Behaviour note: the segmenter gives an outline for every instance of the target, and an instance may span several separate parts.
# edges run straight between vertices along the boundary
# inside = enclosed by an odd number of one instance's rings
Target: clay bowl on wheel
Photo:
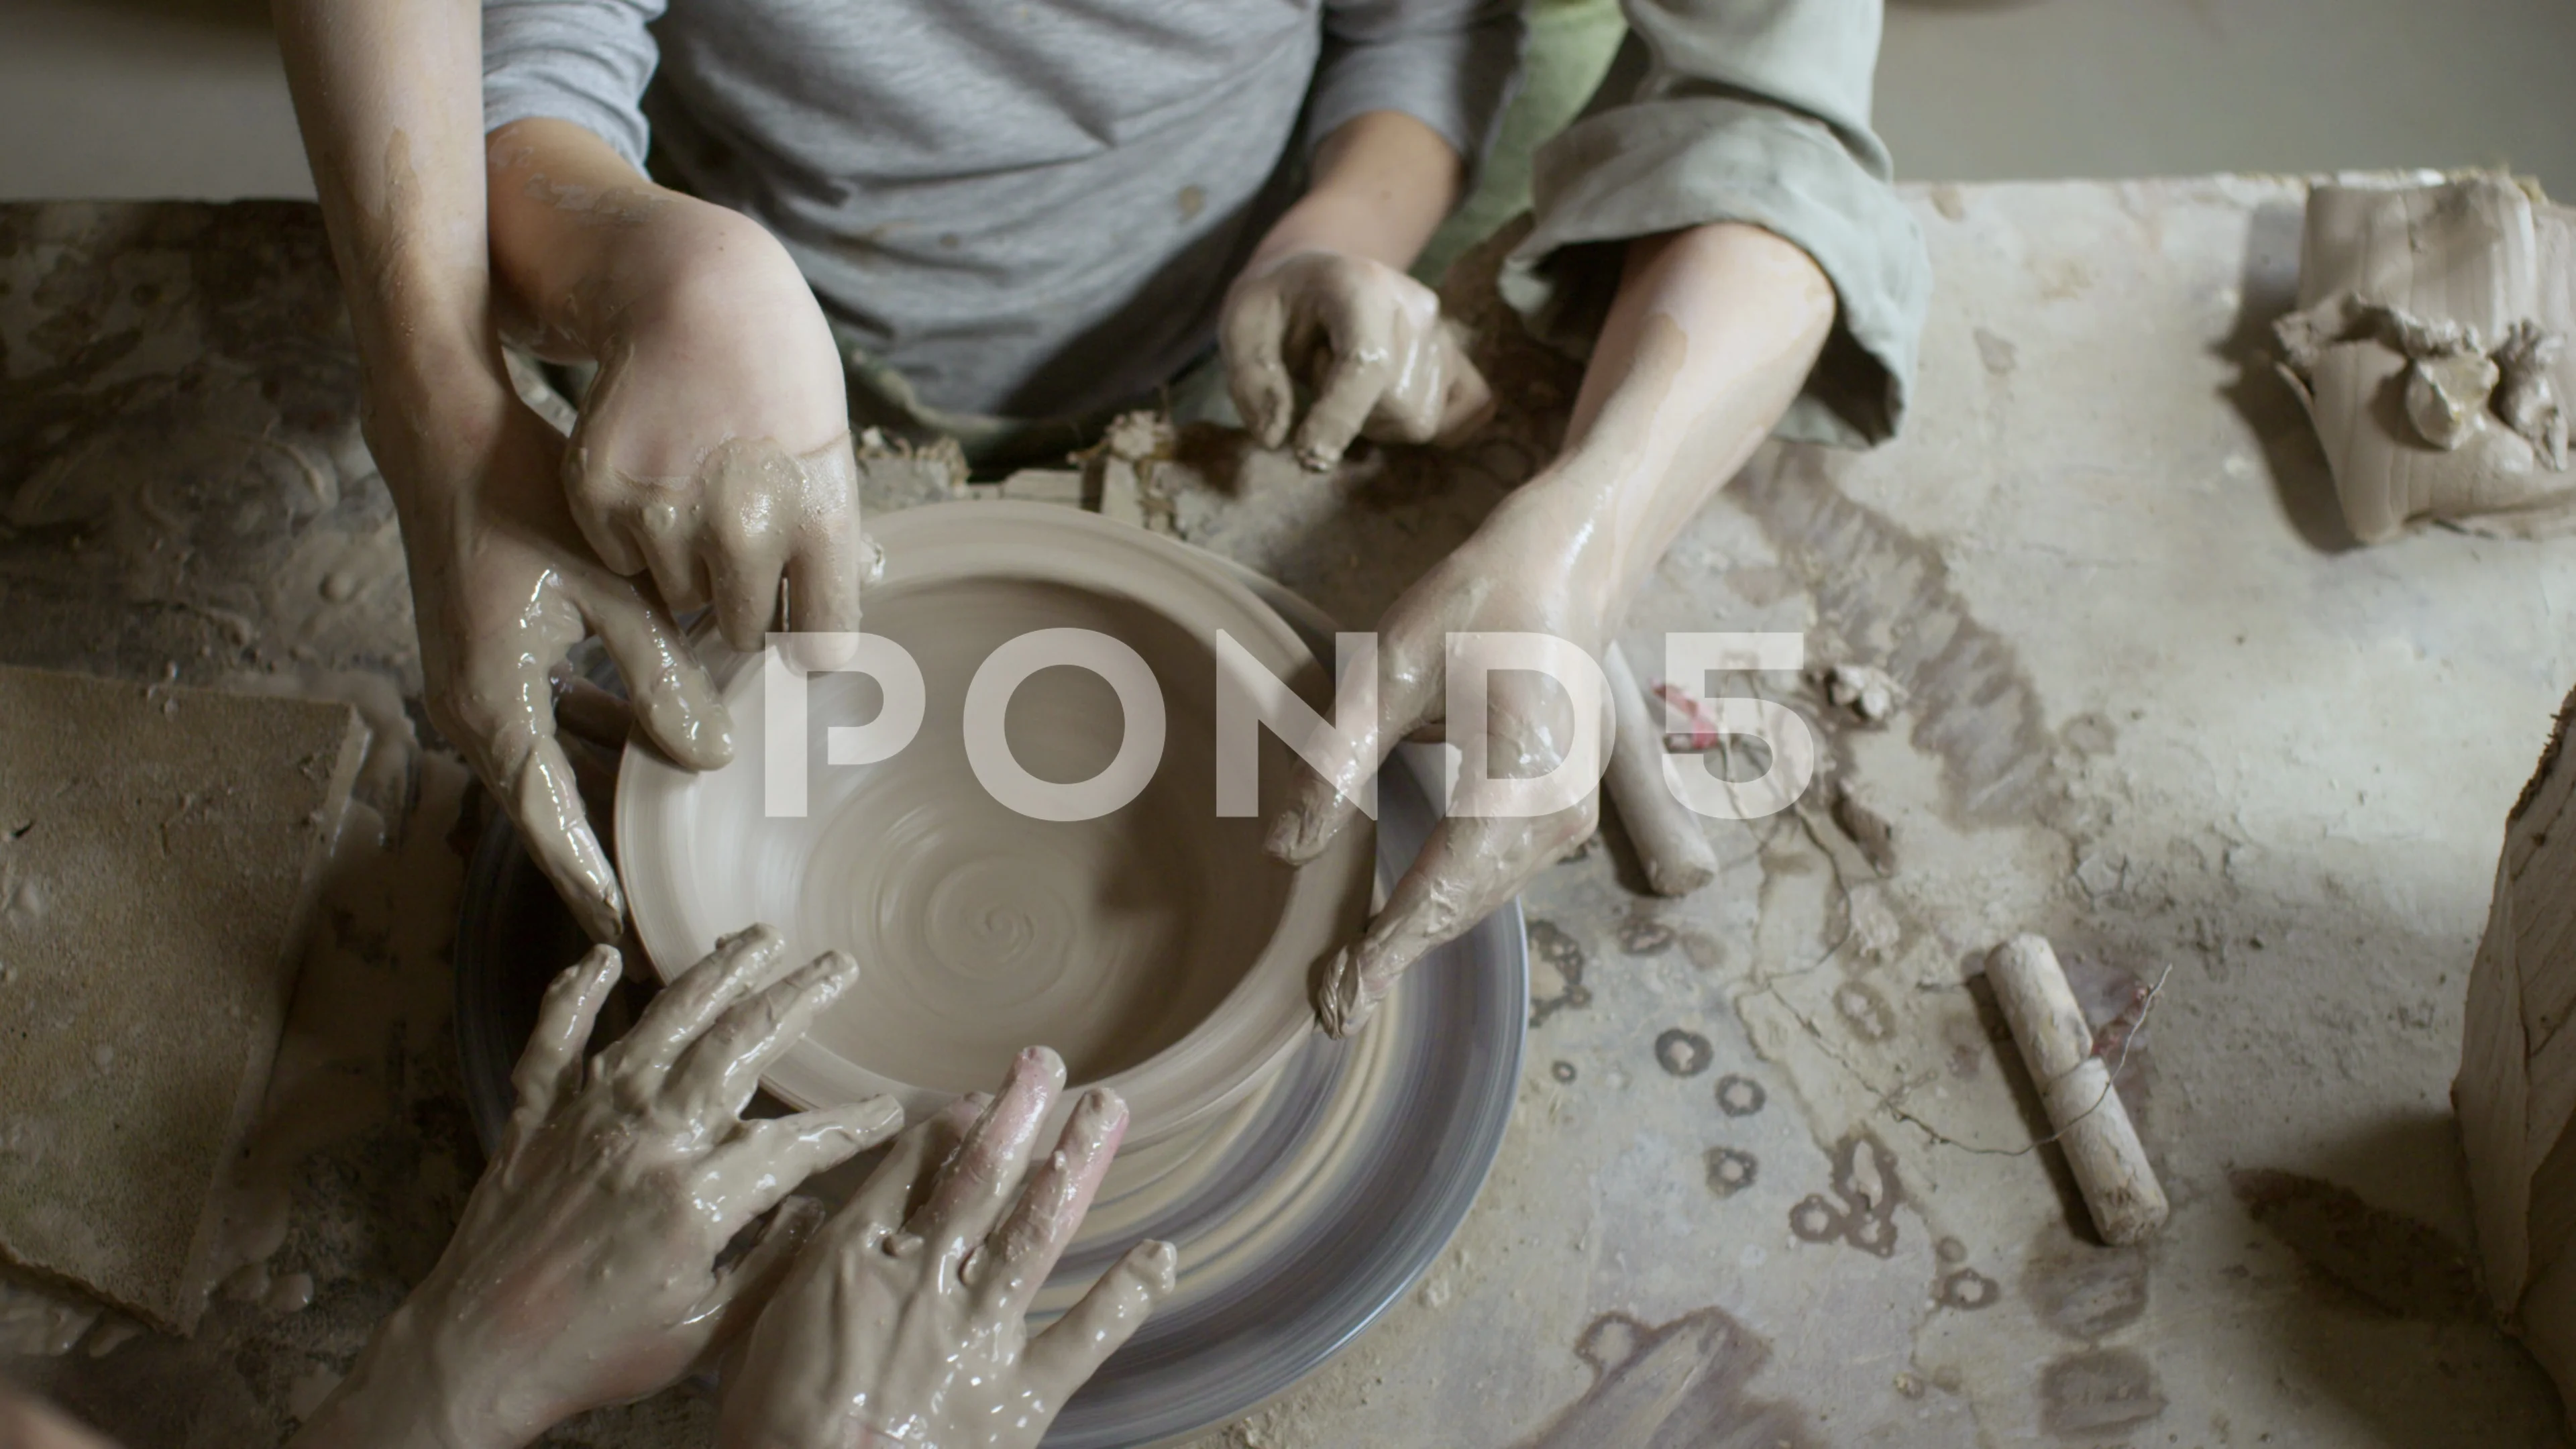
[[[859,981],[765,1079],[770,1092],[802,1108],[894,1093],[916,1121],[967,1090],[990,1090],[1020,1047],[1043,1043],[1064,1055],[1072,1083],[1110,1085],[1131,1105],[1130,1145],[1171,1138],[1239,1101],[1267,1078],[1312,1026],[1309,986],[1318,961],[1363,923],[1374,869],[1374,835],[1362,818],[1319,860],[1293,871],[1262,850],[1265,827],[1305,767],[1265,729],[1260,735],[1260,814],[1220,818],[1216,806],[1216,636],[1221,630],[1329,718],[1329,680],[1289,626],[1212,558],[1164,537],[1059,505],[959,501],[871,519],[886,569],[865,595],[865,633],[898,643],[920,667],[922,718],[908,745],[874,764],[832,764],[833,726],[868,726],[888,702],[875,677],[857,672],[807,673],[804,816],[772,812],[770,755],[793,759],[793,728],[772,729],[763,658],[732,653],[710,635],[699,642],[731,711],[738,757],[725,769],[693,775],[638,741],[628,747],[616,798],[617,849],[639,937],[666,981],[750,922],[775,925],[795,960],[837,947],[862,963]],[[1162,752],[1131,755],[1152,773],[1139,794],[1094,819],[1033,818],[1003,801],[1039,802],[970,757],[968,731],[1000,732],[1029,785],[1112,780],[1118,755],[1151,741],[1107,677],[1069,664],[1082,645],[1065,634],[1004,647],[1039,630],[1090,630],[1124,644],[1145,662],[1167,717]]]

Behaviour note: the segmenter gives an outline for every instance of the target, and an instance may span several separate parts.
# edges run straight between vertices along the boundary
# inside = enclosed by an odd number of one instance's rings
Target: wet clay
[[[2378,543],[2420,522],[2441,522],[2485,532],[2537,537],[2576,528],[2576,473],[2569,470],[2567,402],[2576,383],[2562,340],[2576,321],[2576,212],[2536,200],[2507,178],[2489,175],[2406,189],[2318,185],[2310,194],[2303,237],[2298,310],[2275,324],[2285,377],[2307,407],[2330,465],[2346,520],[2358,539]]]
[[[1056,1047],[1076,1079],[1117,1088],[1134,1110],[1133,1141],[1147,1145],[1238,1100],[1299,1037],[1310,965],[1365,906],[1372,849],[1357,840],[1314,868],[1292,870],[1263,854],[1259,817],[1218,817],[1214,806],[1214,632],[1222,627],[1277,676],[1321,693],[1320,671],[1274,613],[1176,544],[1064,509],[1014,503],[962,503],[907,510],[886,520],[887,578],[871,594],[869,633],[902,645],[922,671],[926,704],[921,726],[898,756],[862,767],[831,763],[830,728],[869,721],[883,705],[874,678],[842,671],[807,678],[806,815],[770,818],[759,759],[697,776],[631,750],[620,786],[620,851],[636,889],[638,926],[657,963],[680,956],[734,920],[776,920],[799,949],[845,949],[867,968],[849,996],[773,1074],[771,1087],[792,1102],[830,1102],[876,1090],[898,1093],[917,1118],[995,1076],[1030,1041]],[[1160,765],[1133,800],[1092,820],[1035,820],[998,801],[979,777],[965,743],[975,676],[998,648],[1046,628],[1089,628],[1133,648],[1158,682],[1166,724]],[[1084,668],[1045,667],[1026,677],[1001,706],[1000,732],[1020,767],[1040,781],[1070,784],[1100,775],[1135,724],[1106,679]],[[746,729],[765,720],[760,660],[723,662],[727,703]],[[1264,734],[1261,788],[1278,799],[1295,758]]]

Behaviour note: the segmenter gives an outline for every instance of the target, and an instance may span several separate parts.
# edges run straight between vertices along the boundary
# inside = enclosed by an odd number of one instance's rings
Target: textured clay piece
[[[190,1332],[202,1311],[217,1232],[214,1190],[256,1115],[293,987],[303,924],[363,753],[367,732],[349,706],[0,668],[0,1259],[85,1291],[166,1331]]]
[[[2568,468],[2564,400],[2576,389],[2576,372],[2562,341],[2576,323],[2576,210],[2539,201],[2505,176],[2475,175],[2421,188],[2319,185],[2310,192],[2303,232],[2298,310],[2276,323],[2284,376],[2305,403],[2329,463],[2345,519],[2358,540],[2379,543],[2429,521],[2487,534],[2531,537],[2576,531],[2576,471]]]

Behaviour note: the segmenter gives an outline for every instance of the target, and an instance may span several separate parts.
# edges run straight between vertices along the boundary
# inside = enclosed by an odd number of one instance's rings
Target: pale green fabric
[[[1806,250],[1837,289],[1839,322],[1805,388],[1775,431],[1782,437],[1862,447],[1893,435],[1904,411],[1931,284],[1928,255],[1918,228],[1894,191],[1889,153],[1870,127],[1870,97],[1882,15],[1880,0],[1623,0],[1629,33],[1584,116],[1538,151],[1533,168],[1534,229],[1503,266],[1502,294],[1544,338],[1585,354],[1616,287],[1623,241],[1722,220],[1758,225]]]
[[[1532,206],[1531,168],[1537,148],[1561,132],[1581,112],[1598,87],[1627,30],[1617,0],[1528,0],[1521,16],[1526,33],[1521,87],[1509,104],[1473,192],[1428,243],[1413,269],[1414,276],[1436,286],[1452,262]]]

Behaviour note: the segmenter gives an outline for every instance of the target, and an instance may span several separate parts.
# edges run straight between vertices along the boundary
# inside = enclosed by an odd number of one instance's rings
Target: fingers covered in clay
[[[992,1099],[982,1094],[966,1094],[929,1118],[903,1131],[890,1150],[835,1219],[836,1227],[878,1240],[900,1229],[927,1198],[935,1170],[953,1154],[969,1130],[982,1116]]]
[[[651,1001],[628,1036],[610,1050],[620,1068],[657,1072],[669,1068],[738,997],[760,988],[785,967],[784,942],[774,929],[759,923],[718,941],[715,951],[683,972]]]
[[[1423,622],[1381,634],[1378,651],[1378,715],[1373,727],[1353,738],[1327,737],[1325,769],[1304,771],[1293,789],[1289,804],[1268,828],[1266,849],[1285,863],[1302,866],[1321,854],[1357,814],[1362,783],[1384,767],[1395,746],[1437,720],[1444,678],[1441,646],[1445,612],[1434,611]],[[1400,619],[1402,600],[1388,618]]]
[[[1171,1243],[1149,1240],[1135,1244],[1072,1308],[1029,1345],[1029,1371],[1056,1402],[1062,1402],[1091,1377],[1139,1329],[1155,1307],[1173,1292],[1177,1282],[1177,1252]]]
[[[529,741],[513,762],[496,766],[488,779],[501,786],[501,802],[537,864],[593,941],[612,941],[623,935],[625,902],[618,878],[590,823],[577,771],[550,731]]]
[[[616,951],[598,947],[551,985],[513,1079],[521,1100],[490,1166],[475,1187],[446,1253],[349,1379],[362,1390],[399,1380],[382,1362],[436,1362],[439,1392],[456,1401],[495,1406],[495,1441],[527,1442],[560,1417],[657,1391],[696,1366],[783,1281],[822,1215],[812,1204],[789,1204],[768,1221],[751,1250],[729,1268],[718,1263],[740,1233],[780,1207],[806,1179],[885,1139],[901,1122],[890,1099],[750,1123],[739,1116],[759,1073],[855,971],[846,957],[828,956],[784,972],[778,934],[763,927],[732,937],[649,1005],[635,1031],[585,1066],[581,1058],[594,1020],[623,969]]]
[[[582,613],[540,551],[496,542],[451,578],[424,570],[415,590],[442,620],[424,631],[424,663],[431,720],[462,752],[517,829],[530,855],[594,941],[613,941],[623,933],[624,899],[613,868],[590,826],[574,768],[557,740],[550,671],[561,664],[583,635]],[[495,588],[522,591],[517,606],[493,610]]]
[[[819,448],[792,454],[772,438],[726,437],[703,450],[682,474],[641,476],[608,460],[618,451],[602,425],[584,431],[572,453],[567,484],[586,534],[601,542],[601,559],[622,574],[649,573],[664,606],[678,612],[712,604],[721,636],[737,651],[754,652],[774,627],[820,632],[855,629],[863,571],[855,449],[845,427]],[[787,597],[797,600],[792,610],[781,610]]]
[[[741,1185],[741,1210],[756,1214],[804,1181],[835,1168],[892,1137],[903,1127],[903,1111],[891,1097],[878,1096],[853,1104],[746,1123],[734,1139],[709,1158],[709,1177],[716,1182]]]
[[[405,523],[406,546],[421,633],[425,695],[432,722],[459,749],[514,823],[532,857],[593,940],[614,941],[623,934],[624,896],[583,804],[579,777],[556,736],[558,703],[555,686],[577,644],[595,632],[625,676],[646,734],[677,761],[703,769],[731,758],[730,723],[712,684],[665,612],[635,584],[604,568],[576,528],[555,480],[562,444],[543,422],[521,409],[467,487]],[[600,711],[575,703],[568,726],[577,735],[601,725]]]
[[[1238,280],[1219,323],[1231,394],[1248,426],[1267,448],[1293,444],[1301,464],[1319,470],[1335,465],[1358,436],[1399,443],[1455,442],[1474,429],[1490,411],[1491,391],[1440,314],[1437,294],[1394,268],[1372,259],[1318,249],[1292,254]],[[1302,420],[1295,413],[1295,383],[1302,378],[1314,394]]]
[[[904,1132],[858,1192],[785,1271],[727,1374],[718,1441],[729,1446],[817,1446],[875,1442],[971,1443],[997,1449],[1035,1447],[1070,1396],[1174,1288],[1178,1258],[1168,1243],[1137,1244],[1057,1324],[1032,1341],[1026,1319],[1029,1305],[1071,1242],[1123,1138],[1128,1113],[1115,1092],[1085,1091],[1045,1159],[1031,1166],[1030,1148],[1062,1088],[1063,1065],[1053,1052],[1034,1047],[1018,1056],[996,1095],[964,1097]]]
[[[1085,1092],[1076,1104],[1051,1154],[1031,1171],[1015,1208],[970,1265],[968,1278],[993,1297],[1002,1311],[1023,1314],[1071,1241],[1112,1162],[1129,1122],[1126,1103],[1114,1092],[1095,1087]]]
[[[1027,1175],[1031,1149],[1066,1080],[1063,1061],[1051,1050],[1036,1046],[1018,1054],[1001,1089],[941,1168],[929,1199],[906,1229],[937,1243],[950,1258],[962,1258],[992,1230]]]
[[[1597,795],[1577,809],[1537,818],[1452,816],[1436,825],[1421,851],[1359,940],[1337,952],[1327,965],[1317,992],[1317,1018],[1329,1036],[1344,1037],[1364,1026],[1403,973],[1432,951],[1463,933],[1511,899],[1525,882],[1591,834],[1597,819]]]
[[[859,976],[858,962],[843,953],[831,952],[795,968],[782,977],[734,1002],[687,1048],[673,1069],[670,1086],[684,1101],[699,1108],[738,1112],[749,1100],[766,1068],[806,1033],[815,1017],[841,996]]]
[[[536,1026],[512,1074],[515,1102],[510,1130],[522,1134],[551,1117],[560,1102],[580,1086],[584,1068],[584,1052],[599,1012],[623,974],[622,955],[613,947],[598,945],[552,980],[540,1004]]]
[[[717,769],[730,762],[733,752],[730,716],[708,671],[690,648],[673,622],[628,581],[602,576],[582,591],[582,614],[591,631],[598,635],[629,689],[631,714],[662,753],[692,769]]]

